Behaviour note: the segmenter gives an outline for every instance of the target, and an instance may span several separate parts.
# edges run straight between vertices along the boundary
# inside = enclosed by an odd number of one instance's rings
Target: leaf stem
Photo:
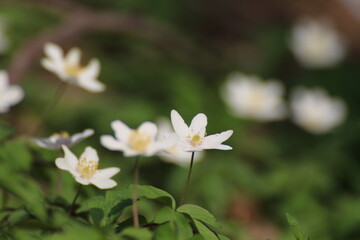
[[[77,192],[69,209],[69,215],[71,215],[73,210],[74,210],[74,209],[76,202],[76,201],[80,194],[82,187],[82,185],[80,184]]]
[[[63,95],[65,91],[68,84],[66,83],[67,82],[61,81],[58,86],[54,95],[52,99],[49,103],[45,108],[42,113],[39,121],[34,130],[32,135],[35,136],[39,131],[42,125],[44,124],[45,120],[54,108],[59,101]]]
[[[195,153],[196,152],[192,152],[190,165],[188,174],[184,190],[182,194],[181,201],[180,200],[180,205],[183,205],[185,203],[188,190],[190,181],[190,179],[192,171],[193,164]]]
[[[140,226],[139,223],[138,211],[137,200],[137,195],[139,175],[139,156],[137,156],[135,160],[134,173],[134,179],[133,196],[133,215],[134,225],[135,227],[139,227]]]

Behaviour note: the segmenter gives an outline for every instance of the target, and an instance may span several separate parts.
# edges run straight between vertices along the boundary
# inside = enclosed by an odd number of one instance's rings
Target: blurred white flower
[[[259,77],[251,75],[245,75],[241,73],[232,73],[229,77],[221,90],[221,95],[233,115],[238,117],[254,119],[260,121],[271,121],[284,119],[287,113],[287,110],[283,100],[283,91],[284,93],[283,85],[279,82],[274,80],[266,82],[262,82]]]
[[[157,131],[158,133],[157,127],[154,123],[150,122],[145,122],[140,125],[137,129],[131,129],[125,124],[121,120],[116,120],[111,123],[111,126],[115,133],[115,138],[110,135],[105,135],[101,137],[101,144],[110,150],[118,151],[122,151],[126,157],[136,156],[141,155],[147,156],[151,156],[156,154],[170,146],[173,143],[169,141],[160,141],[156,140]]]
[[[80,133],[77,133],[71,136],[66,132],[62,132],[53,134],[48,138],[34,138],[31,140],[37,144],[37,145],[47,149],[52,149],[56,150],[61,148],[63,144],[64,145],[68,147],[70,147],[81,141],[86,138],[94,134],[94,130],[92,129],[87,129]]]
[[[222,132],[218,134],[214,134],[209,136],[205,136],[206,134],[207,118],[205,114],[201,113],[197,114],[192,120],[190,126],[185,123],[183,119],[176,110],[171,110],[171,121],[174,129],[177,135],[181,140],[180,144],[184,151],[193,152],[201,151],[207,149],[231,150],[232,147],[222,144],[225,141],[233,134],[233,130],[229,130]]]
[[[296,24],[293,29],[291,38],[290,47],[293,53],[300,63],[306,67],[313,68],[320,68],[333,66],[340,62],[345,56],[346,49],[344,41],[342,37],[330,23],[324,20],[318,21],[307,19],[303,19]]]
[[[9,46],[9,42],[8,37],[6,34],[6,25],[5,21],[1,18],[0,19],[0,54],[5,53],[7,50]]]
[[[81,52],[78,48],[72,48],[65,57],[63,51],[58,45],[52,43],[45,43],[44,50],[46,57],[41,60],[42,66],[49,71],[57,75],[61,80],[78,86],[87,90],[91,92],[101,92],[105,90],[105,85],[97,79],[99,74],[100,68],[100,64],[98,59],[92,59],[87,66],[83,66],[80,64]]]
[[[55,162],[57,167],[63,170],[69,171],[74,177],[77,182],[83,185],[87,185],[92,184],[101,189],[107,189],[112,188],[118,184],[114,180],[110,179],[112,177],[120,171],[120,168],[114,167],[98,170],[99,160],[96,150],[91,147],[86,147],[85,151],[82,154],[79,159],[65,146],[62,146],[63,150],[65,154],[64,158],[57,158]]]
[[[299,87],[294,90],[292,95],[291,106],[293,114],[293,121],[298,125],[302,127],[306,130],[314,134],[322,134],[327,132],[339,125],[344,121],[346,113],[346,108],[345,103],[341,100],[337,98],[333,98],[328,95],[325,91],[321,89],[317,89],[309,90]]]
[[[24,95],[23,89],[19,86],[15,85],[9,85],[9,77],[6,71],[1,70],[0,73],[0,113],[6,113],[9,109],[12,106],[18,103],[23,99]]]
[[[182,146],[181,145],[181,139],[178,138],[172,127],[171,123],[168,119],[164,118],[160,118],[158,122],[159,132],[158,134],[159,140],[168,140],[170,137],[170,141],[173,141],[174,137],[175,134],[176,136],[176,140],[174,143],[174,145],[167,148],[163,151],[158,154],[161,159],[167,162],[173,163],[178,165],[182,167],[187,167],[190,161],[191,157],[191,153],[189,152],[184,151]],[[204,158],[205,152],[203,152],[205,151],[197,153],[194,157],[194,162],[198,162]]]

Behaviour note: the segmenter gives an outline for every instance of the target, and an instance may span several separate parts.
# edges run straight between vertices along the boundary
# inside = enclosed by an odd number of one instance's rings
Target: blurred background
[[[356,0],[308,0],[300,1],[278,0],[267,1],[255,0],[151,0],[72,0],[0,0],[0,68],[8,71],[13,84],[21,85],[25,92],[25,99],[1,118],[15,131],[17,137],[46,137],[55,132],[67,131],[73,134],[92,127],[96,134],[73,148],[78,156],[88,144],[98,149],[101,161],[100,168],[116,165],[123,169],[115,178],[122,189],[132,182],[132,169],[135,159],[123,157],[122,153],[109,151],[100,145],[99,136],[113,133],[109,123],[118,118],[134,129],[144,121],[158,122],[161,117],[169,118],[171,109],[176,109],[188,124],[199,111],[208,115],[207,133],[212,134],[231,129],[235,132],[226,143],[233,147],[232,151],[208,151],[194,167],[188,201],[207,208],[223,225],[221,232],[232,239],[250,240],[281,239],[293,239],[285,215],[287,211],[298,219],[313,240],[349,240],[360,239],[360,107],[360,61],[360,3]],[[99,78],[107,87],[106,92],[95,94],[75,86],[69,86],[61,99],[47,118],[36,136],[31,136],[43,110],[53,97],[60,81],[56,76],[41,67],[40,60],[44,55],[43,48],[45,42],[54,42],[66,50],[76,46],[82,50],[82,61],[85,65],[93,57],[100,59],[101,69]],[[282,87],[281,101],[286,105],[286,116],[275,120],[261,119],[234,111],[223,97],[228,78],[233,73],[256,75],[263,83],[275,78]],[[292,109],[292,91],[299,86],[310,89],[317,88],[338,99],[346,110],[326,131],[317,131],[297,122]],[[179,199],[188,169],[153,157],[141,159],[141,183],[164,189]],[[55,191],[57,172],[35,166],[29,166],[30,174],[43,181],[43,190],[51,196],[56,195]],[[70,174],[64,173],[62,196],[71,202],[77,186]],[[62,153],[39,148],[30,144],[29,152],[51,163]],[[303,45],[299,36],[306,38],[306,25],[310,22],[321,22],[315,29],[315,39],[310,35]],[[89,186],[81,196],[82,200],[104,192]],[[338,113],[330,111],[320,115],[317,126]],[[153,207],[149,202],[140,206],[144,215],[151,216]],[[316,44],[314,52],[306,49],[309,42]],[[319,30],[323,22],[328,30]],[[315,101],[313,106],[321,106]],[[323,112],[315,107],[315,112]]]

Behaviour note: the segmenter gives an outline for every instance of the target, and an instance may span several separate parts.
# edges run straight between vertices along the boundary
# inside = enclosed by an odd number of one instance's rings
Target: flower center
[[[152,138],[151,137],[150,135],[142,133],[137,130],[133,130],[129,138],[129,144],[132,149],[139,151],[143,151],[147,148],[150,143]]]
[[[98,167],[98,162],[92,160],[88,161],[85,157],[81,159],[80,159],[77,164],[77,170],[78,172],[81,176],[83,178],[89,179],[95,174]]]
[[[198,134],[194,135],[191,139],[191,145],[194,146],[201,144],[203,142],[203,138],[200,136],[198,135],[200,134]]]
[[[259,90],[252,92],[252,93],[250,97],[250,105],[254,111],[256,111],[260,109],[263,104],[265,99],[263,93],[260,91]]]
[[[52,134],[50,137],[54,137],[69,138],[70,137],[69,133],[65,131],[63,131],[61,132]]]
[[[78,75],[83,69],[83,67],[79,65],[72,65],[66,64],[65,69],[66,74],[70,77],[74,77],[74,78],[78,76]]]

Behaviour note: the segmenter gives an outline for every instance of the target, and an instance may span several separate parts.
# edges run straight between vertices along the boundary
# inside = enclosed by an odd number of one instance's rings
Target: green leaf
[[[19,222],[28,218],[29,217],[29,213],[25,210],[23,209],[19,209],[15,211],[9,216],[8,220],[7,220],[10,225],[14,225]]]
[[[21,139],[16,139],[18,140],[9,141],[4,144],[0,149],[0,158],[6,165],[11,166],[12,169],[19,170],[29,170],[29,169],[31,165],[31,156],[30,152],[26,146],[25,140]]]
[[[296,239],[297,240],[308,240],[308,237],[305,235],[301,226],[299,223],[294,217],[287,213],[286,215],[287,217],[288,222],[290,225],[294,235]]]
[[[0,125],[0,140],[6,139],[8,137],[14,133],[14,129],[8,126],[2,125]]]
[[[204,239],[209,240],[219,240],[219,237],[203,223],[201,221],[194,219],[194,223],[197,229],[200,234],[201,235],[202,235]]]
[[[168,206],[166,206],[159,211],[154,220],[155,223],[157,223],[161,224],[167,222],[169,222],[170,226],[173,228],[176,233],[177,238],[175,239],[187,239],[193,235],[191,226],[184,215],[175,211],[175,210]]]
[[[218,235],[219,239],[222,240],[231,240],[229,238],[223,235],[219,234]]]
[[[205,238],[198,234],[196,235],[195,235],[188,239],[186,240],[205,240]]]
[[[220,228],[220,226],[216,221],[215,217],[208,211],[207,210],[196,205],[188,204],[186,204],[181,206],[176,210],[179,212],[187,214],[192,218],[203,222],[210,226],[218,228]]]
[[[147,186],[139,185],[138,188],[138,197],[141,198],[145,198],[149,199],[156,200],[174,208],[176,207],[176,203],[174,198],[168,193],[165,191],[151,186]],[[133,187],[134,186],[130,186],[131,190]]]
[[[179,239],[176,237],[176,233],[174,227],[169,223],[165,224],[164,224],[157,227],[155,231],[155,240],[162,240]]]
[[[144,228],[140,228],[130,227],[131,228],[127,228],[119,235],[125,237],[129,237],[130,239],[139,240],[151,240],[152,238],[152,234],[149,230]]]

